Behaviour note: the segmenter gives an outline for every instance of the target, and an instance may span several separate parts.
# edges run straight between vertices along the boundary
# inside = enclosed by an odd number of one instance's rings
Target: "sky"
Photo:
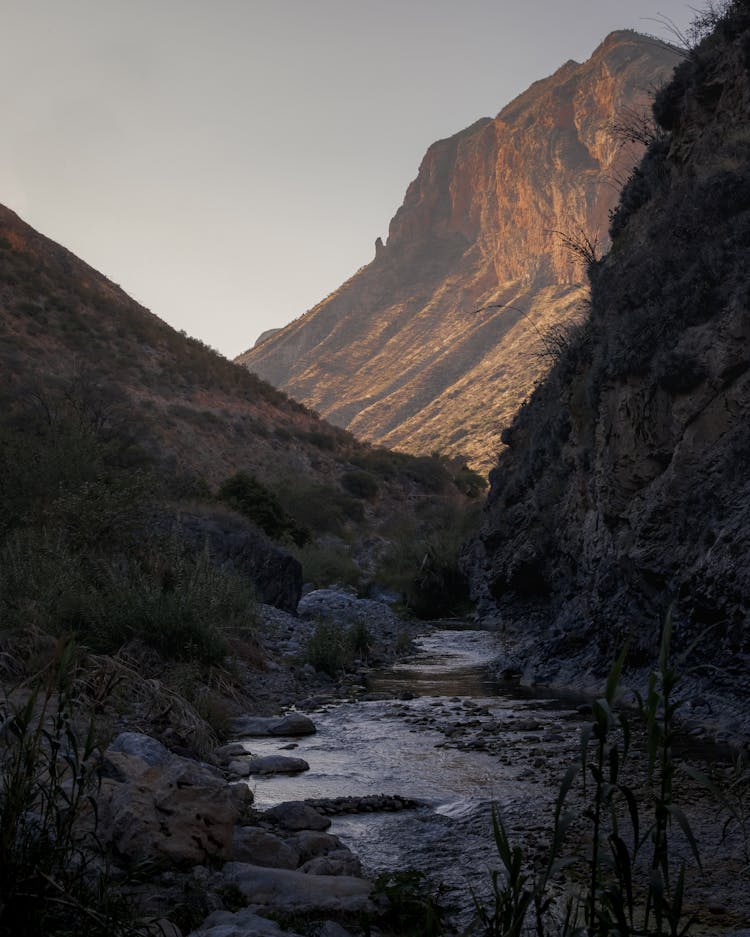
[[[264,330],[281,326],[305,312],[373,258],[375,238],[383,238],[428,145],[498,111],[534,81],[548,75],[567,60],[584,61],[609,31],[625,27],[669,37],[660,17],[684,30],[694,13],[685,0],[0,0],[0,202],[113,280],[163,319],[232,357],[247,349]]]

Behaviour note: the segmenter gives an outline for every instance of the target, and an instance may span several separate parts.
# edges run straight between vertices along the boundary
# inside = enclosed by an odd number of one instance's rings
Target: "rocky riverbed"
[[[499,676],[497,661],[509,659],[508,637],[495,633],[436,626],[414,641],[411,657],[392,660],[396,641],[404,650],[418,626],[401,622],[388,608],[329,591],[310,600],[315,617],[296,619],[274,611],[267,640],[274,666],[265,671],[264,712],[237,717],[231,727],[235,739],[213,751],[203,764],[169,751],[155,740],[134,732],[120,735],[106,752],[100,830],[125,867],[148,858],[164,870],[146,884],[128,887],[147,915],[169,922],[169,937],[275,937],[280,934],[337,937],[362,934],[363,914],[377,923],[379,906],[371,885],[379,873],[417,869],[452,888],[453,933],[474,934],[472,893],[487,896],[490,869],[498,866],[491,833],[491,804],[498,806],[514,840],[531,856],[540,856],[549,837],[553,806],[565,768],[578,757],[580,731],[590,716],[590,699],[584,695],[519,685],[508,668]],[[696,934],[737,933],[750,925],[750,886],[742,827],[736,823],[723,843],[716,806],[697,784],[682,775],[679,795],[700,845],[705,871],[689,880],[689,902],[698,919]],[[340,624],[368,620],[373,658],[384,662],[381,667],[337,683],[299,663],[299,651],[325,613],[326,602]],[[727,773],[719,752],[693,736],[682,757],[710,770]],[[635,750],[631,755],[636,787],[644,785],[644,756]],[[676,849],[688,861],[692,858],[688,843],[675,834]],[[573,791],[570,802],[583,810],[580,792]]]

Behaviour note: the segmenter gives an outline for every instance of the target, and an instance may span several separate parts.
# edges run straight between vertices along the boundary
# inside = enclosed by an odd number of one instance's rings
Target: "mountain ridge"
[[[684,693],[714,699],[726,731],[747,733],[749,565],[750,505],[747,470],[750,448],[747,415],[750,404],[750,342],[748,256],[750,248],[750,79],[750,5],[737,1],[717,18],[716,29],[689,53],[654,101],[653,141],[627,183],[611,220],[612,247],[606,256],[590,265],[591,313],[505,435],[508,445],[490,475],[491,486],[481,534],[466,557],[484,623],[516,628],[526,639],[528,655],[520,666],[528,680],[564,682],[572,674],[598,681],[622,646],[632,671],[655,666],[663,622],[670,620],[673,650],[685,671]]]
[[[430,145],[390,224],[387,242],[377,244],[375,258],[314,308],[235,359],[334,422],[373,442],[414,452],[444,451],[469,456],[474,463],[489,468],[500,445],[500,432],[545,369],[536,333],[568,320],[584,295],[582,274],[575,259],[552,232],[605,229],[616,191],[603,181],[610,174],[625,175],[638,154],[625,152],[610,125],[621,106],[638,107],[645,101],[647,85],[669,75],[678,55],[635,32],[612,32],[584,64],[569,62],[516,97],[493,118],[482,118],[460,132]],[[473,311],[492,302],[506,306],[472,318]],[[520,308],[525,315],[509,314],[510,305]]]

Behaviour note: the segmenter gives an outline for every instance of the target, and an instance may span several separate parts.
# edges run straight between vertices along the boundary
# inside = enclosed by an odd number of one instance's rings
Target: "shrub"
[[[369,472],[360,470],[358,471],[349,471],[344,473],[341,478],[342,485],[346,491],[358,498],[371,499],[377,495],[379,490],[379,484],[376,477]]]
[[[284,480],[276,489],[276,494],[284,509],[299,524],[317,534],[343,534],[350,523],[360,523],[364,518],[364,510],[361,502],[335,486],[309,481],[303,477],[295,476]]]
[[[370,643],[370,635],[365,622],[358,622],[347,628],[336,622],[319,621],[309,640],[306,652],[306,658],[316,669],[325,673],[334,678],[353,668],[356,660],[366,659],[369,651]]]
[[[463,465],[454,476],[453,481],[458,490],[470,498],[476,498],[480,496],[488,486],[487,480],[481,475],[473,470],[467,465]]]
[[[445,617],[465,612],[470,606],[468,581],[459,567],[459,556],[462,546],[477,522],[476,511],[465,511],[455,505],[445,504],[432,508],[433,514],[419,526],[407,522],[393,532],[390,547],[383,556],[375,575],[376,581],[400,593],[405,607],[413,614],[421,618]]]
[[[280,540],[289,539],[298,546],[303,546],[310,538],[309,531],[297,524],[293,518],[285,511],[276,495],[248,473],[240,472],[223,481],[218,492],[218,498],[254,522],[273,539]]]
[[[354,560],[345,544],[332,542],[311,542],[293,551],[303,568],[303,579],[319,588],[324,588],[335,584],[345,586],[350,586],[357,589],[361,586],[362,571]]]
[[[250,633],[254,624],[254,602],[251,588],[244,578],[217,568],[205,553],[195,557],[184,554],[178,541],[152,541],[131,554],[83,553],[72,548],[63,537],[35,531],[16,534],[3,549],[0,576],[0,611],[6,627],[22,628],[34,626],[57,636],[73,635],[93,651],[109,654],[137,638],[169,658],[219,664],[227,653],[229,637]]]

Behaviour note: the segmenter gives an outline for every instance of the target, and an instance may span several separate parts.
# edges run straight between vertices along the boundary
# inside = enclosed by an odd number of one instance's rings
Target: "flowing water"
[[[306,759],[311,770],[296,776],[254,779],[255,802],[261,809],[285,800],[379,794],[401,795],[424,802],[423,809],[386,813],[355,814],[334,818],[332,829],[360,856],[366,873],[417,868],[454,887],[464,906],[471,905],[470,889],[485,891],[489,882],[487,868],[497,866],[491,832],[491,803],[497,804],[510,827],[523,839],[531,840],[546,827],[564,764],[574,758],[581,718],[576,709],[582,699],[543,696],[530,689],[499,684],[491,678],[490,663],[499,655],[499,636],[490,632],[442,630],[420,638],[416,657],[371,676],[368,688],[382,699],[340,701],[313,713],[317,734],[301,739],[292,754]],[[256,754],[281,753],[285,739],[252,739],[247,746]]]

